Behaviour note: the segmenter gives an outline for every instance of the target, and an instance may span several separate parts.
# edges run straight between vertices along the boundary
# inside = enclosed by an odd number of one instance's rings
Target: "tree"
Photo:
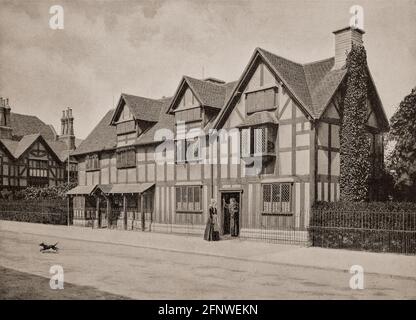
[[[340,196],[342,201],[364,201],[368,200],[369,190],[370,164],[370,143],[366,133],[367,107],[368,83],[369,79],[365,48],[361,45],[357,45],[353,44],[346,61],[347,71],[347,82],[342,114],[340,134]]]
[[[416,201],[416,86],[401,102],[398,108],[390,120],[391,124],[391,129],[389,135],[389,139],[393,146],[392,150],[387,157],[387,165],[390,170],[394,172],[395,184],[395,198],[399,200]]]

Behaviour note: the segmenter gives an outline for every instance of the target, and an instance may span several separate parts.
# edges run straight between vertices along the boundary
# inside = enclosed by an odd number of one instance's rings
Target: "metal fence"
[[[416,255],[416,211],[387,211],[365,210],[342,210],[314,209],[312,212],[311,222],[309,228],[309,232],[310,240],[313,246],[332,248],[337,248],[359,250],[364,250],[378,252],[389,252]]]

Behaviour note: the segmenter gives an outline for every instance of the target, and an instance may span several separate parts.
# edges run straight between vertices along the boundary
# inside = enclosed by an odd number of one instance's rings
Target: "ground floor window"
[[[273,183],[269,184],[262,184],[263,208],[263,213],[269,214],[290,213],[292,212],[292,200],[291,202],[293,183]]]
[[[201,204],[201,200],[202,196],[201,192],[201,186],[183,186],[179,187],[176,187],[176,211],[200,211],[202,207]]]

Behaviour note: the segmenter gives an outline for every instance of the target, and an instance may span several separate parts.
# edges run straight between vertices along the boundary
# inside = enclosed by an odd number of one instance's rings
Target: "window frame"
[[[261,202],[262,206],[261,213],[263,215],[281,216],[279,215],[285,216],[294,215],[294,203],[293,194],[294,182],[274,182],[272,183],[262,183],[261,194]],[[270,199],[269,203],[270,210],[265,210],[266,205],[265,200],[265,193],[264,191],[265,187],[270,187],[270,192],[269,197]],[[283,186],[287,186],[289,189],[289,201],[282,201],[282,194]],[[273,191],[276,186],[279,186],[279,201],[273,201]],[[288,203],[289,209],[287,210],[283,210],[283,203]],[[280,208],[280,210],[274,210],[274,208]]]
[[[175,186],[175,213],[202,213],[202,185],[188,185],[186,186]],[[192,196],[192,203],[188,200],[191,198],[190,195]],[[198,199],[198,201],[195,200]]]
[[[116,151],[116,165],[117,169],[121,169],[130,168],[136,167],[136,152],[135,148],[130,148],[126,149],[121,149]],[[133,154],[132,159],[128,158]]]

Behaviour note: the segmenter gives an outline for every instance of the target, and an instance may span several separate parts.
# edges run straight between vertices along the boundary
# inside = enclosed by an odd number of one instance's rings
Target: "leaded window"
[[[293,185],[290,183],[273,183],[269,184],[262,184],[263,208],[263,213],[269,214],[290,213],[292,212],[292,203],[291,199],[292,195],[292,189]]]
[[[202,206],[201,207],[201,203],[202,193],[201,186],[181,186],[176,188],[176,211],[200,211]]]

